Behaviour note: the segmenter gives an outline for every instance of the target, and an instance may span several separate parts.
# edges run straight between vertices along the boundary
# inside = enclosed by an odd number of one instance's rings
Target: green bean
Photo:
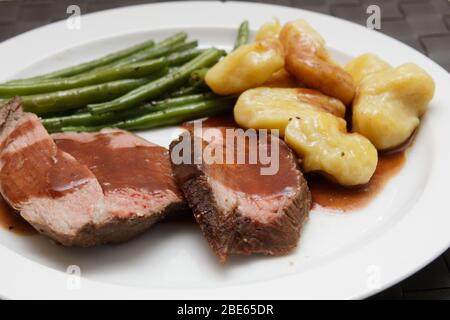
[[[202,53],[205,50],[195,49],[191,49],[185,51],[172,53],[166,57],[168,62],[171,67],[181,65],[193,59]]]
[[[46,119],[53,118],[70,116],[75,114],[78,113],[78,110],[83,110],[81,109],[69,109],[71,110],[67,110],[55,111],[39,115],[41,119]]]
[[[206,73],[211,69],[209,68],[204,68],[194,71],[191,75],[189,81],[191,85],[194,85],[198,83],[199,82],[204,82],[205,80]]]
[[[189,82],[189,86],[184,86],[172,92],[168,96],[169,98],[173,98],[197,93],[201,93],[205,91],[210,91],[204,79],[207,72],[210,68],[203,68],[195,71],[190,75]]]
[[[70,110],[86,106],[87,104],[111,100],[147,83],[152,80],[146,79],[126,79],[95,85],[85,87],[50,93],[27,96],[22,97],[22,104],[25,110],[31,112],[41,115],[46,113]]]
[[[224,53],[223,51],[213,48],[212,48],[205,51],[194,59],[188,62],[179,68],[163,77],[140,87],[118,98],[108,102],[99,104],[92,104],[88,105],[90,112],[95,114],[117,110],[121,110],[133,107],[144,101],[155,98],[174,88],[178,87],[187,80],[192,72],[198,69],[211,66],[217,62]]]
[[[11,81],[11,83],[28,82],[32,80],[52,79],[56,78],[73,76],[90,70],[94,68],[106,65],[117,61],[125,58],[138,52],[149,48],[154,46],[154,41],[150,40],[130,47],[126,49],[113,53],[107,55],[103,57],[87,62],[83,63],[46,74],[35,77],[25,79],[15,80]]]
[[[70,131],[85,132],[94,132],[106,127],[112,127],[130,130],[143,130],[168,125],[174,125],[186,121],[198,118],[215,115],[229,111],[231,111],[235,102],[235,98],[223,98],[188,104],[148,113],[142,116],[124,121],[96,126],[72,126],[60,128],[64,132]]]
[[[174,99],[167,99],[145,104],[136,108],[127,109],[122,111],[114,112],[110,112],[94,115],[88,112],[79,113],[75,113],[71,115],[48,118],[42,119],[43,125],[51,132],[59,131],[61,128],[69,126],[94,126],[106,123],[117,122],[139,116],[147,113],[161,110],[185,104],[204,101],[212,99],[216,97],[213,93],[206,94],[200,94],[181,97]]]
[[[65,90],[76,88],[107,82],[123,79],[138,78],[146,77],[157,71],[167,67],[168,61],[164,58],[160,58],[154,60],[117,67],[93,73],[82,74],[74,77],[59,79],[28,84],[0,85],[0,94],[10,96],[23,95],[27,95],[50,92]]]
[[[148,129],[164,125],[173,125],[185,121],[217,114],[222,113],[225,111],[231,111],[234,105],[235,99],[234,97],[232,98],[223,98],[188,104],[170,108],[155,112],[153,112],[137,118],[124,121],[115,125],[116,127],[129,130],[141,130]]]
[[[121,60],[114,64],[106,66],[100,68],[106,68],[114,66],[120,66],[129,64],[157,58],[161,57],[177,52],[188,50],[194,48],[198,46],[198,41],[192,41],[188,42],[178,42],[174,44],[170,45],[159,46],[157,45],[150,49],[139,52],[134,55],[128,57],[128,58]]]
[[[167,95],[168,98],[175,98],[187,95],[196,94],[205,92],[207,88],[206,84],[202,82],[199,82],[193,85],[184,86],[174,91]]]
[[[146,113],[149,113],[154,106],[150,105],[144,105],[140,107],[117,112],[110,112],[96,115],[92,115],[90,112],[78,113],[67,116],[58,117],[42,119],[42,123],[49,132],[59,132],[62,128],[70,126],[95,126],[100,125],[106,123],[117,122],[142,115]]]
[[[155,106],[177,106],[186,104],[191,103],[198,102],[215,98],[218,96],[211,92],[207,92],[209,93],[204,93],[187,95],[171,98],[169,98],[150,103]]]
[[[243,21],[239,27],[239,28],[235,43],[234,50],[243,45],[247,44],[249,41],[249,25],[248,21]]]
[[[57,132],[97,132],[104,128],[109,127],[107,126],[100,125],[98,126],[70,126],[61,128],[59,131],[54,131]]]

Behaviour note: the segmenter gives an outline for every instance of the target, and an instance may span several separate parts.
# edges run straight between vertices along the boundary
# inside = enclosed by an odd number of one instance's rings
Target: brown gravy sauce
[[[110,133],[106,135],[99,134],[94,140],[86,142],[77,141],[72,139],[55,139],[57,146],[62,150],[70,154],[81,163],[87,166],[94,174],[100,183],[104,192],[127,188],[138,190],[145,190],[149,192],[155,192],[167,190],[178,190],[171,176],[166,177],[167,173],[171,172],[168,152],[165,148],[158,146],[136,146],[115,148],[111,147],[111,136],[123,134],[121,133]]]
[[[21,235],[28,236],[32,235],[37,234],[37,231],[27,222],[22,218],[20,216],[15,210],[8,205],[4,199],[0,195],[0,226],[16,234]]]
[[[243,131],[234,131],[233,142],[228,135],[228,130],[232,130],[237,127],[232,117],[215,117],[204,119],[202,122],[203,129],[213,127],[215,131],[207,133],[211,142],[206,141],[205,135],[200,143],[194,143],[193,147],[201,147],[203,151],[198,154],[215,156],[219,163],[209,163],[204,159],[203,166],[203,170],[207,171],[209,176],[218,181],[225,186],[235,191],[258,196],[280,195],[290,191],[298,184],[298,176],[292,162],[291,154],[288,148],[284,143],[280,143],[278,148],[279,156],[279,165],[280,169],[277,174],[277,179],[274,179],[273,175],[265,175],[261,174],[262,169],[270,167],[271,151],[272,149],[270,145],[273,141],[267,136],[263,137],[259,136],[255,133],[246,133]],[[184,166],[184,170],[177,171],[178,176],[181,181],[188,179],[196,173],[190,171],[190,166]],[[250,145],[256,146],[256,156],[250,161],[249,151]],[[184,123],[183,128],[188,129],[192,129],[195,121]],[[241,158],[242,163],[238,163],[238,157],[240,154],[246,156]],[[268,158],[261,161],[260,154],[261,153]],[[245,150],[238,150],[241,141]],[[194,141],[199,141],[197,136]],[[226,163],[226,161],[231,161],[231,163]],[[190,139],[189,135],[185,137]]]
[[[378,162],[376,170],[370,181],[365,185],[353,188],[348,188],[340,186],[328,180],[317,174],[310,174],[306,176],[311,192],[314,206],[319,205],[323,207],[337,210],[345,212],[361,208],[369,204],[382,190],[386,183],[400,171],[406,162],[406,151],[413,143],[418,130],[415,130],[409,138],[403,144],[378,153]]]
[[[292,157],[287,146],[283,143],[279,143],[279,169],[275,180],[273,175],[265,175],[261,174],[261,169],[270,166],[261,163],[260,159],[255,159],[257,163],[250,163],[249,159],[247,156],[244,164],[237,164],[238,144],[237,137],[234,142],[234,150],[225,143],[222,151],[225,156],[228,149],[234,156],[234,164],[213,164],[206,166],[210,176],[216,179],[232,189],[246,194],[266,196],[282,194],[294,188],[298,185],[298,178],[297,171],[292,164]],[[266,140],[256,137],[258,143],[256,152],[259,156],[261,146],[271,151],[271,139]],[[245,155],[251,154],[249,153],[250,138],[245,135]],[[223,134],[225,134],[225,129],[223,129]]]
[[[195,122],[202,121],[202,126],[205,127],[222,127],[239,128],[239,126],[235,121],[233,115],[234,114],[225,114],[225,115],[209,117],[194,120],[185,122],[181,124],[181,127],[185,129],[189,129],[193,128]]]
[[[56,198],[75,191],[79,187],[84,184],[89,176],[89,172],[78,165],[69,158],[65,157],[61,151],[57,150],[51,139],[44,139],[24,148],[17,152],[2,155],[1,159],[4,163],[2,170],[0,174],[4,193],[11,203],[20,204],[32,197],[51,197]]]
[[[385,185],[394,175],[398,173],[403,166],[406,159],[404,150],[394,153],[380,154],[376,170],[369,183],[362,186],[353,188],[343,187],[331,182],[318,174],[311,174],[307,175],[307,179],[313,199],[314,206],[320,205],[322,207],[344,211],[349,211],[363,207],[369,203],[382,190]]]

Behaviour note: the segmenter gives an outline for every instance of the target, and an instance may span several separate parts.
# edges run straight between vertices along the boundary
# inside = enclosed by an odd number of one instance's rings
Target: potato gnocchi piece
[[[405,64],[396,68],[386,67],[381,71],[370,73],[362,78],[353,106],[353,112],[352,119],[353,131],[358,132],[366,137],[380,150],[392,149],[401,145],[411,136],[420,123],[420,117],[426,112],[427,106],[434,94],[435,86],[433,79],[422,69],[414,64]],[[362,75],[368,72],[355,69],[355,73]]]
[[[340,184],[346,186],[352,186],[365,184],[369,182],[376,168],[378,160],[377,150],[368,139],[357,133],[346,133],[346,121],[328,113],[305,110],[300,118],[293,118],[286,127],[284,140],[303,158],[302,164],[305,172],[320,172]]]
[[[288,23],[282,28],[279,38],[285,50],[285,69],[299,81],[309,87],[320,91],[326,95],[340,99],[345,104],[350,104],[354,98],[355,92],[355,87],[351,75],[338,65],[333,62],[326,48],[325,41],[308,23],[303,20],[300,20]]]
[[[326,96],[315,90],[302,88],[287,89],[285,88],[268,88],[262,87],[248,90],[241,94],[234,108],[234,120],[241,126],[246,128],[263,129],[276,129],[280,130],[280,135],[284,135],[284,130],[290,118],[301,116],[303,111],[308,110],[323,112],[328,112],[339,117],[344,117],[345,113],[345,106],[337,99]]]
[[[363,78],[372,73],[383,71],[390,69],[393,67],[387,63],[374,54],[367,53],[359,56],[350,61],[345,67],[346,71],[351,74],[356,85],[360,84]]]
[[[256,42],[246,45],[240,47],[221,60],[207,72],[205,80],[209,87],[216,93],[221,95],[238,94],[248,89],[260,86],[266,82],[271,76],[275,72],[284,67],[284,56],[282,47],[279,41],[275,39],[267,39],[265,40]]]
[[[259,41],[270,38],[278,38],[280,32],[282,28],[281,24],[277,18],[275,18],[274,21],[268,22],[262,25],[257,32],[256,37],[256,41]]]

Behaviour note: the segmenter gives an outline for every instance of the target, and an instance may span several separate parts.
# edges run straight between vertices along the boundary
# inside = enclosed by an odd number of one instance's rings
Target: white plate
[[[301,18],[308,20],[324,37],[337,58],[343,62],[363,52],[374,52],[395,65],[407,62],[415,62],[429,72],[436,82],[436,93],[403,170],[390,181],[382,193],[367,208],[345,215],[314,211],[304,230],[299,248],[287,257],[235,257],[225,265],[220,265],[202,237],[196,225],[185,223],[161,223],[139,238],[122,245],[87,249],[65,248],[53,245],[43,237],[21,237],[0,229],[0,295],[9,298],[152,298],[156,299],[233,298],[265,299],[318,298],[363,298],[396,283],[429,263],[450,245],[450,218],[447,201],[450,176],[448,139],[450,135],[449,91],[450,78],[448,73],[423,55],[397,41],[349,22],[311,12],[276,6],[245,3],[176,2],[130,7],[83,16],[80,30],[68,30],[64,21],[29,32],[0,44],[1,67],[0,81],[22,76],[29,76],[87,60],[149,38],[160,39],[182,29],[205,46],[214,45],[228,49],[233,42],[237,26],[243,19],[249,19],[253,29],[275,16],[284,21]],[[176,128],[168,128],[142,133],[149,140],[167,146]],[[72,290],[73,278],[65,274],[69,264],[81,267],[81,288]]]

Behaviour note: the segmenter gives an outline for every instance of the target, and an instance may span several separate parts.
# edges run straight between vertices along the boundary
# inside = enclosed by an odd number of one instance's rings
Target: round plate
[[[192,39],[199,39],[202,46],[232,47],[238,24],[248,18],[254,31],[263,23],[276,16],[283,22],[303,17],[323,35],[336,58],[342,62],[365,52],[373,52],[394,65],[412,61],[425,69],[436,80],[436,94],[423,121],[415,142],[408,154],[406,165],[388,184],[370,205],[361,210],[342,215],[314,209],[304,229],[299,246],[292,254],[282,257],[233,257],[227,264],[221,265],[208,247],[195,223],[184,221],[165,221],[155,226],[141,237],[121,245],[85,249],[56,246],[42,236],[22,237],[0,229],[0,294],[7,298],[143,298],[160,299],[231,298],[235,299],[362,298],[375,293],[403,279],[427,264],[450,246],[450,216],[446,210],[450,175],[449,121],[450,77],[446,71],[418,52],[393,39],[355,24],[312,12],[277,6],[236,2],[172,2],[123,8],[82,16],[80,30],[70,30],[64,21],[34,30],[0,44],[2,63],[0,81],[23,76],[29,76],[87,60],[150,38],[157,40],[181,30],[187,31]],[[167,146],[178,130],[173,127],[139,133],[149,140]]]

